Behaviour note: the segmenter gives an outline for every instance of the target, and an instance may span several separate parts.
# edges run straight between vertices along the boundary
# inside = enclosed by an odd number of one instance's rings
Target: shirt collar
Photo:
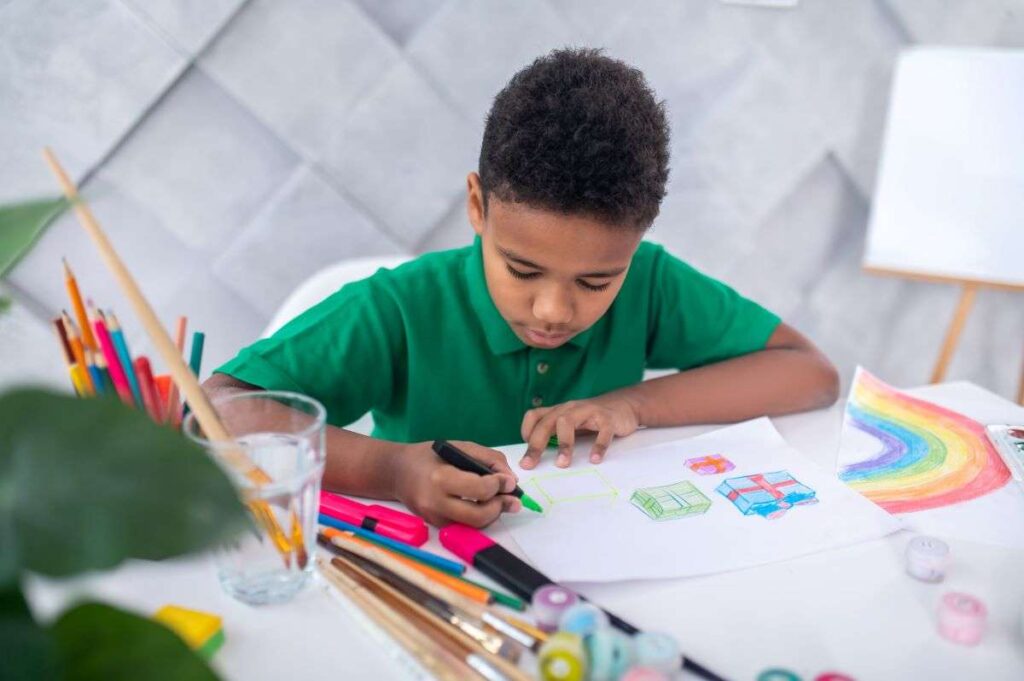
[[[483,264],[481,238],[476,236],[468,257],[465,262],[465,277],[470,302],[479,319],[491,351],[497,355],[508,354],[528,347],[513,331],[497,309],[487,287]],[[567,341],[566,346],[585,347],[593,332],[595,324]]]

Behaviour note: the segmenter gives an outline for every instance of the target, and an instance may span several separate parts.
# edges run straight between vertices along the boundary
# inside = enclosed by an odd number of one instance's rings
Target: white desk
[[[669,631],[677,636],[687,655],[730,679],[754,679],[761,670],[774,666],[789,668],[808,681],[824,671],[839,671],[859,679],[1024,679],[1024,638],[1020,629],[1024,605],[1024,552],[951,540],[953,564],[944,583],[924,585],[903,573],[903,549],[909,535],[901,533],[882,540],[758,568],[698,578],[651,582],[595,585],[581,589],[588,597],[644,629]],[[318,583],[287,605],[253,608],[236,602],[221,591],[208,558],[155,563],[133,562],[115,571],[59,587],[36,580],[30,586],[30,598],[37,613],[48,617],[76,593],[96,597],[149,614],[168,602],[222,614],[227,641],[215,659],[215,667],[228,679],[298,678],[315,680],[403,678],[407,673]],[[971,649],[949,643],[935,634],[935,611],[940,595],[951,590],[967,591],[983,599],[989,608],[989,630],[980,646]],[[828,470],[833,470],[841,420],[841,405],[832,409],[774,419],[776,426],[791,444]],[[917,389],[912,393],[992,423],[1024,417],[1024,409],[968,383],[955,383]],[[610,453],[705,432],[709,426],[642,431],[620,442]],[[501,527],[490,534],[513,550],[517,550]],[[443,553],[434,534],[426,548]]]

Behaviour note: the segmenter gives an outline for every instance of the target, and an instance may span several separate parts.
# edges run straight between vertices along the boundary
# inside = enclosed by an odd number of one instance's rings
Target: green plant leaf
[[[29,570],[49,576],[66,576],[88,570],[111,568],[127,558],[160,559],[206,548],[230,538],[248,524],[247,515],[230,480],[202,448],[169,429],[155,424],[142,413],[115,400],[81,399],[25,387],[0,395],[0,553],[0,584],[11,581],[12,571]]]
[[[12,681],[16,680],[37,681],[57,678],[56,648],[50,634],[36,624],[19,587],[15,584],[0,590],[0,664],[0,678]]]
[[[43,230],[59,216],[66,206],[66,200],[62,198],[45,198],[0,207],[0,276],[4,275],[32,245]]]
[[[6,312],[11,307],[12,303],[9,297],[0,295],[0,315]]]
[[[217,676],[176,634],[157,622],[99,603],[90,602],[75,606],[64,613],[51,629],[58,649],[64,678],[70,681],[137,681],[142,678],[151,681],[215,681]]]

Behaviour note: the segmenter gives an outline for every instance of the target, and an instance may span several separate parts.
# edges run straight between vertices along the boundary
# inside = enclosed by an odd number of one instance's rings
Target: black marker
[[[441,440],[435,440],[432,445],[433,450],[447,463],[461,470],[483,476],[494,474],[493,470],[468,455],[447,441]],[[542,507],[518,486],[510,493],[519,498],[524,507],[539,513],[543,512]]]

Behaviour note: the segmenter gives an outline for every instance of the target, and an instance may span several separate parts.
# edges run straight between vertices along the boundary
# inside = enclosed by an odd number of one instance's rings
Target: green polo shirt
[[[534,407],[595,396],[642,381],[645,368],[687,369],[763,349],[780,318],[650,243],[640,243],[618,298],[597,323],[556,349],[533,349],[519,340],[493,304],[485,280],[479,239],[470,247],[427,254],[392,270],[382,269],[370,277],[345,286],[280,329],[275,335],[252,344],[216,370],[262,388],[296,391],[314,397],[325,405],[331,425],[345,426],[372,411],[375,437],[400,442],[416,442],[441,438],[470,440],[490,447],[521,442],[520,427],[524,412]]]

